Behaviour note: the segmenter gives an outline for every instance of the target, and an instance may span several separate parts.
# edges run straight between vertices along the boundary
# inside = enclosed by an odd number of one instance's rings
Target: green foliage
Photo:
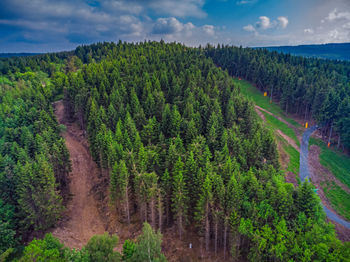
[[[85,248],[80,249],[82,250],[76,249],[71,249],[73,250],[66,249],[65,254],[65,261],[74,262],[90,262],[90,255]]]
[[[156,234],[148,223],[144,223],[143,230],[143,234],[138,237],[133,254],[130,259],[126,260],[127,261],[133,262],[146,261],[163,262],[167,261],[164,255],[162,254],[161,249],[162,236],[158,231]]]
[[[12,84],[0,85],[0,201],[1,214],[0,219],[0,250],[11,247],[16,247],[20,242],[19,240],[25,241],[33,230],[44,230],[52,226],[57,220],[62,210],[62,197],[59,192],[67,188],[68,181],[67,176],[70,170],[69,155],[64,141],[60,136],[60,129],[53,112],[51,104],[53,97],[59,93],[52,84],[46,73],[42,72],[43,68],[34,66],[38,58],[26,58],[24,62],[22,59],[7,60],[14,66],[8,70],[14,70],[16,62],[29,63],[36,71],[29,71],[29,66],[5,76],[11,79]],[[41,60],[40,66],[44,67],[45,62]]]
[[[0,253],[0,262],[3,262],[10,261],[9,258],[12,254],[14,252],[14,248],[9,248],[4,252]]]
[[[135,252],[136,248],[136,244],[132,241],[128,239],[124,241],[123,248],[123,255],[122,257],[123,261],[127,261],[131,259]]]
[[[15,238],[16,230],[15,232],[14,217],[14,206],[12,206],[8,204],[4,204],[2,200],[0,198],[0,254],[12,247],[15,247],[17,243],[17,239]]]
[[[40,240],[36,239],[31,241],[29,245],[25,247],[23,255],[19,261],[21,262],[38,261],[43,262],[47,261],[51,261],[56,262],[65,261],[64,256],[64,250],[63,245],[55,238],[50,234],[46,234],[44,239]]]
[[[86,250],[89,255],[89,257],[90,261],[103,262],[108,262],[121,261],[121,257],[119,253],[113,251],[113,250],[116,246],[118,242],[118,237],[115,235],[111,236],[107,233],[104,233],[106,234],[93,236],[89,241],[85,247]]]
[[[188,205],[187,190],[185,181],[183,175],[183,164],[180,157],[179,158],[175,165],[174,172],[173,193],[172,202],[173,202],[172,206],[174,214],[175,215],[178,228],[179,232],[180,239],[182,238],[182,234],[185,226],[187,222],[187,215]]]
[[[19,197],[18,202],[25,218],[24,220],[25,224],[22,226],[33,226],[35,230],[44,230],[52,226],[58,218],[62,210],[62,200],[56,191],[56,185],[53,170],[43,155],[37,155],[35,163],[31,164],[28,163],[20,169],[20,183],[17,190]],[[36,189],[40,187],[40,191]]]
[[[229,75],[242,76],[256,84],[260,91],[271,91],[286,112],[316,117],[325,122],[328,129],[333,124],[346,143],[349,124],[339,111],[348,112],[348,103],[336,97],[342,86],[345,94],[349,93],[340,81],[340,71],[348,72],[342,63],[332,65],[334,77],[330,75],[325,63],[315,60],[300,61],[296,58],[249,49],[225,47],[189,48],[177,43],[166,44],[162,41],[138,43],[102,43],[79,47],[73,52],[84,64],[72,55],[67,58],[66,75],[53,71],[48,89],[42,89],[40,83],[43,76],[20,71],[16,76],[33,82],[34,95],[14,89],[10,94],[0,89],[1,94],[6,94],[4,101],[12,101],[0,104],[0,134],[0,189],[1,199],[19,210],[18,214],[28,215],[30,208],[27,204],[32,186],[21,182],[21,177],[46,185],[32,196],[40,200],[44,191],[51,197],[48,207],[56,207],[53,186],[62,187],[65,176],[58,171],[67,164],[61,142],[56,142],[59,131],[48,102],[55,92],[51,85],[64,90],[68,114],[76,118],[81,127],[87,130],[92,157],[101,168],[104,181],[110,181],[110,198],[115,201],[117,211],[136,209],[141,221],[150,221],[152,226],[145,224],[143,232],[133,247],[132,243],[125,244],[125,259],[132,261],[166,261],[161,252],[161,235],[152,230],[158,227],[162,230],[175,224],[181,237],[186,237],[189,222],[198,221],[198,234],[204,233],[208,250],[223,247],[225,255],[231,250],[234,257],[254,261],[315,261],[349,259],[348,245],[343,245],[336,239],[334,228],[324,221],[325,217],[311,184],[306,183],[297,188],[285,183],[279,168],[276,143],[271,132],[259,121],[252,102],[243,97],[245,82],[232,79]],[[113,251],[116,243],[115,238],[106,235],[93,238],[83,250],[66,253],[73,261],[96,261],[121,260],[121,255]],[[47,211],[41,201],[36,201],[40,211],[29,217],[35,227],[41,228],[45,221],[38,220],[39,212],[52,225],[58,209],[46,216]],[[252,96],[261,105],[270,106],[269,110],[295,125],[273,104],[268,104],[268,99],[257,93]],[[271,120],[271,126],[280,129],[295,138],[281,123]],[[313,70],[319,66],[326,76],[315,76]],[[337,91],[319,92],[332,85]],[[294,152],[290,170],[296,171]],[[32,172],[42,165],[47,172]],[[223,71],[214,64],[212,60],[229,70]],[[53,157],[42,158],[42,154]],[[56,182],[51,178],[54,172]],[[342,106],[335,109],[334,104]]]

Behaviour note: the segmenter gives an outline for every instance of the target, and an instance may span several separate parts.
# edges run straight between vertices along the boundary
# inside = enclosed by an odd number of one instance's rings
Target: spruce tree
[[[180,157],[179,158],[175,165],[173,173],[173,187],[172,204],[172,208],[178,229],[180,239],[182,239],[183,231],[187,221],[188,204],[187,189],[183,175],[183,164]]]

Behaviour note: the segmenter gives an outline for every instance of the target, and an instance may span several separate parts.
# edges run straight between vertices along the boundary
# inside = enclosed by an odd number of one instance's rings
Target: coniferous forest
[[[195,233],[198,243],[203,243],[203,249],[214,258],[231,261],[350,261],[350,244],[337,239],[334,225],[328,222],[312,183],[305,182],[296,187],[286,181],[280,167],[277,147],[273,133],[259,121],[252,102],[243,96],[231,76],[244,77],[263,91],[268,91],[286,112],[313,119],[323,126],[323,136],[337,136],[339,146],[350,148],[350,110],[349,89],[350,63],[297,57],[267,51],[225,46],[192,48],[181,44],[160,42],[102,43],[78,47],[74,51],[33,56],[0,59],[0,261],[167,261],[162,251],[162,233],[171,230],[175,239],[185,240],[189,232]],[[142,234],[135,240],[125,240],[122,253],[113,250],[119,237],[107,234],[95,236],[80,250],[68,249],[50,234],[43,236],[63,218],[65,206],[69,198],[69,175],[71,164],[65,141],[61,136],[66,126],[59,125],[53,111],[52,102],[63,99],[68,118],[78,123],[81,129],[86,131],[90,152],[99,169],[100,176],[106,183],[104,190],[109,209],[122,225],[144,224]]]
[[[319,124],[323,126],[323,135],[331,137],[334,130],[337,134],[337,138],[336,142],[338,147],[341,145],[350,146],[350,102],[349,98],[350,90],[350,62],[336,61],[312,58],[307,58],[295,56],[288,54],[280,54],[261,49],[254,49],[223,46],[219,46],[216,48],[209,47],[206,52],[213,60],[217,64],[228,70],[231,75],[243,77],[248,80],[253,82],[262,91],[268,91],[271,97],[278,100],[282,108],[288,113],[294,113],[307,120],[311,118],[315,119]]]

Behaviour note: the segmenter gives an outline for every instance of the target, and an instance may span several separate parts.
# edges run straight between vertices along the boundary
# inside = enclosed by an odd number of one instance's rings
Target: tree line
[[[145,223],[142,230],[142,234],[134,241],[129,239],[124,242],[122,252],[114,251],[119,241],[117,236],[106,233],[102,235],[97,235],[92,237],[85,246],[80,249],[71,249],[67,248],[57,239],[50,234],[46,234],[43,239],[35,239],[26,246],[21,257],[15,260],[19,262],[38,261],[49,261],[62,262],[66,261],[73,262],[119,262],[123,261],[128,262],[151,261],[156,261],[163,262],[167,261],[164,255],[161,251],[162,236],[159,232],[155,232],[148,223]],[[0,260],[4,261],[11,256],[11,250],[8,251],[0,255]]]

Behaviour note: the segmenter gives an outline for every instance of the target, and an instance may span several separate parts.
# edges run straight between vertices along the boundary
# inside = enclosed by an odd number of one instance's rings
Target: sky
[[[162,39],[168,42],[180,42],[190,46],[194,46],[220,43],[239,46],[269,46],[332,43],[337,42],[350,42],[350,0],[0,0],[0,53],[7,52],[51,52],[74,49],[77,45],[108,41],[131,41],[158,40]]]

